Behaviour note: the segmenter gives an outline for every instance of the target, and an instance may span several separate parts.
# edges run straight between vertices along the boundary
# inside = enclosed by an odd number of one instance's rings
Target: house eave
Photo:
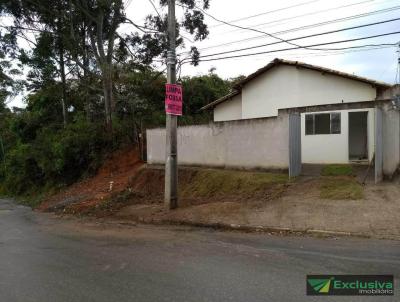
[[[251,74],[241,81],[237,83],[234,87],[234,91],[225,96],[210,103],[200,109],[200,111],[206,110],[224,102],[241,93],[242,88],[249,82],[273,68],[277,66],[282,65],[294,66],[299,68],[303,68],[320,72],[324,74],[329,74],[334,75],[353,80],[369,84],[378,89],[386,89],[392,87],[393,85],[384,82],[378,81],[363,77],[339,71],[324,67],[309,64],[301,62],[281,59],[276,58],[268,64],[255,72]]]
[[[391,84],[379,81],[373,80],[368,78],[355,75],[335,70],[328,68],[310,64],[297,61],[294,61],[276,58],[271,62],[267,65],[246,77],[246,78],[239,82],[233,87],[236,89],[240,89],[246,84],[255,78],[271,69],[276,66],[281,65],[285,65],[308,69],[318,71],[325,74],[329,74],[334,75],[353,80],[366,83],[378,88],[389,88],[393,86]]]
[[[233,91],[227,95],[224,96],[206,105],[201,108],[200,107],[200,111],[202,111],[206,110],[210,108],[214,108],[215,106],[232,98],[240,94],[242,92],[237,90],[236,90],[234,91]]]

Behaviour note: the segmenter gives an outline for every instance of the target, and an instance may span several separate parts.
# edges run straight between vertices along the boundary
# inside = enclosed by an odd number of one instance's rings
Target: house
[[[398,88],[389,84],[322,67],[294,61],[275,59],[267,65],[253,73],[235,85],[232,92],[202,108],[202,110],[214,110],[214,123],[207,125],[183,127],[178,131],[178,147],[182,164],[250,168],[270,168],[287,169],[294,175],[300,174],[302,164],[320,164],[362,162],[369,163],[374,159],[377,179],[381,179],[385,175],[393,176],[400,162],[400,114],[393,102]],[[148,145],[150,161],[162,162],[161,154],[156,155],[155,146]],[[158,136],[162,136],[162,128],[148,133],[150,143],[154,141],[154,131],[159,131]]]

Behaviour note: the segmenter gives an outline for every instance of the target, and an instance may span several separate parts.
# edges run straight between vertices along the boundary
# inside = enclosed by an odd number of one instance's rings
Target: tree
[[[165,58],[168,40],[167,34],[167,15],[157,11],[157,15],[149,15],[144,26],[137,24],[126,17],[124,13],[122,0],[70,0],[70,20],[72,39],[75,43],[75,50],[80,46],[82,50],[87,47],[86,37],[79,40],[73,34],[83,28],[87,34],[90,50],[96,61],[102,80],[107,128],[112,129],[112,113],[115,109],[115,103],[113,91],[113,74],[114,66],[119,55],[120,59],[130,59],[136,64],[148,65],[152,63],[155,58],[160,56]],[[207,37],[208,33],[207,27],[204,23],[204,17],[201,9],[196,9],[195,0],[179,0],[180,5],[185,9],[183,21],[177,24],[177,33],[181,27],[193,34],[195,40],[201,40]],[[137,31],[124,37],[116,32],[122,23],[130,23]],[[88,65],[80,62],[76,54],[74,58],[81,68],[88,70]],[[209,0],[203,0],[203,9],[207,9],[209,5]],[[182,45],[183,39],[178,35],[177,42],[178,46]],[[166,0],[161,0],[160,5],[164,7],[168,4]],[[193,48],[192,53],[197,55],[197,51]]]
[[[190,114],[199,113],[200,108],[217,99],[229,93],[230,86],[228,82],[222,79],[217,75],[213,73],[210,73],[207,75],[191,77],[186,77],[182,79],[182,83],[184,87],[185,95],[186,99],[190,100],[184,104],[186,113]]]
[[[86,86],[97,90],[101,81],[106,124],[108,129],[112,131],[112,114],[115,110],[116,105],[114,92],[115,66],[121,63],[131,62],[137,66],[144,66],[152,64],[156,58],[162,61],[166,56],[166,46],[168,42],[167,31],[167,16],[164,9],[167,4],[167,0],[160,0],[161,9],[154,14],[147,17],[144,25],[140,25],[125,16],[122,0],[21,0],[17,1],[5,0],[0,5],[0,12],[6,12],[14,17],[14,26],[9,28],[27,40],[26,31],[32,31],[36,39],[43,40],[46,35],[52,37],[52,43],[47,45],[53,49],[48,51],[49,56],[58,66],[57,71],[62,83],[61,100],[65,124],[67,115],[66,92],[66,76],[65,63],[72,62],[76,65],[68,67],[68,73],[87,80]],[[180,30],[184,30],[194,36],[194,40],[201,40],[207,37],[208,30],[204,20],[203,9],[207,9],[209,5],[209,0],[202,0],[200,8],[194,0],[179,0],[178,4],[183,8],[183,18],[177,24],[177,47],[184,46]],[[131,24],[136,31],[126,35],[118,33],[120,25],[126,23]],[[196,48],[191,48],[192,63],[196,65],[199,53]]]
[[[15,61],[18,55],[18,51],[16,35],[16,31],[6,31],[0,27],[0,113],[7,111],[6,102],[8,97],[17,95],[21,91],[22,81],[13,79],[13,76],[20,75],[21,72],[18,65],[13,64],[13,61]],[[0,14],[2,12],[0,8]]]
[[[6,28],[13,33],[17,36],[25,40],[31,46],[32,51],[21,51],[20,58],[22,64],[28,65],[33,69],[29,72],[28,79],[28,89],[36,90],[47,85],[48,82],[54,83],[57,76],[61,78],[61,102],[64,127],[67,122],[67,111],[65,65],[64,47],[65,33],[65,26],[62,16],[63,12],[62,4],[65,8],[66,2],[63,0],[56,0],[52,1],[44,0],[39,1],[33,0],[22,0],[20,1],[3,1],[0,5],[0,11],[14,17],[14,24]]]

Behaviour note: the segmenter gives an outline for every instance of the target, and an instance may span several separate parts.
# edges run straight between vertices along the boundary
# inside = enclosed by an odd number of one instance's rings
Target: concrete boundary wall
[[[186,126],[178,128],[178,163],[181,165],[187,165],[217,167],[225,167],[249,169],[288,169],[289,163],[289,128],[288,114],[283,113],[276,117],[211,123],[207,125]],[[165,129],[158,128],[147,130],[147,160],[149,164],[165,164]]]

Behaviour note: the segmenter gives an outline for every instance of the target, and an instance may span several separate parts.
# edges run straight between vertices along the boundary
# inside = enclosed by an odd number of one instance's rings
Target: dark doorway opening
[[[368,111],[363,111],[361,112],[349,112],[349,159],[355,161],[368,160]]]

